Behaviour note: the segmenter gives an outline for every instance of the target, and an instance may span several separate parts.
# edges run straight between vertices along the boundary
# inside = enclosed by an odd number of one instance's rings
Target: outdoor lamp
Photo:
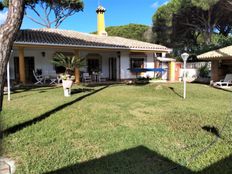
[[[184,89],[184,93],[183,97],[185,100],[186,96],[186,64],[188,57],[189,59],[189,54],[188,53],[185,53],[181,54],[181,56],[184,62],[184,70],[183,75]]]
[[[43,51],[44,52],[41,52],[42,57],[45,57],[46,55],[47,54]]]

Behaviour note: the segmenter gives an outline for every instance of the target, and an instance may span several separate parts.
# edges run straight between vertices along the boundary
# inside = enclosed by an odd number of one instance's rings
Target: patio
[[[80,80],[85,83],[95,82],[116,81],[120,79],[120,72],[119,61],[120,61],[116,52],[99,52],[97,53],[89,51],[88,52],[84,51],[63,50],[62,52],[56,49],[46,49],[46,50],[38,48],[27,48],[26,50],[22,49],[15,50],[10,60],[10,77],[12,82],[16,84],[20,83],[25,84],[40,84],[38,85],[47,84],[57,84],[61,83],[60,75],[65,72],[65,67],[59,67],[52,65],[52,59],[55,53],[61,53],[67,56],[72,56],[76,55],[85,58],[84,67],[79,70]],[[77,82],[77,72],[76,68],[74,73],[76,77],[75,81]]]

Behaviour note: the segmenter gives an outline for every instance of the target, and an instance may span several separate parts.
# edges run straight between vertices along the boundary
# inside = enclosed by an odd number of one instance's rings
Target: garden
[[[129,85],[113,85],[93,87],[73,86],[71,97],[64,97],[62,87],[47,87],[27,88],[15,90],[12,95],[12,99],[9,103],[5,97],[1,114],[2,136],[2,148],[1,155],[15,160],[16,164],[16,174],[54,174],[59,173],[102,174],[115,173],[119,174],[132,173],[153,173],[230,173],[232,169],[232,146],[231,92],[216,89],[206,85],[192,84],[187,84],[187,99],[182,98],[183,87],[181,83],[167,84]]]

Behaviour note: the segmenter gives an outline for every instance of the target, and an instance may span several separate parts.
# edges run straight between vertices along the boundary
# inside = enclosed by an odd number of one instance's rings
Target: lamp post
[[[11,99],[10,92],[11,94],[10,87],[10,65],[9,61],[11,60],[9,60],[7,64],[7,89],[8,101],[12,100]],[[11,59],[13,55],[13,50],[11,50],[10,59]]]
[[[184,62],[184,70],[183,74],[184,88],[184,93],[183,97],[185,100],[186,96],[186,64],[188,57],[189,59],[189,54],[188,53],[185,53],[181,54],[181,56]]]
[[[11,94],[10,87],[10,67],[9,62],[8,60],[7,67],[7,91],[8,97],[8,101],[10,101],[10,92]]]

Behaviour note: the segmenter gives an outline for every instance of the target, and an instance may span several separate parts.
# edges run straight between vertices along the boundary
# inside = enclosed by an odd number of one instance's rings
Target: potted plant
[[[52,63],[56,66],[61,66],[65,67],[65,73],[61,75],[62,83],[64,91],[64,96],[67,97],[71,96],[71,88],[75,79],[74,72],[75,67],[79,69],[80,68],[84,66],[83,62],[84,60],[84,58],[81,58],[77,56],[65,56],[64,54],[60,53],[56,53],[53,58]]]
[[[64,90],[64,96],[66,97],[70,97],[71,95],[71,88],[73,84],[73,80],[75,79],[75,76],[67,74],[62,74],[64,75],[61,75],[63,90]]]

